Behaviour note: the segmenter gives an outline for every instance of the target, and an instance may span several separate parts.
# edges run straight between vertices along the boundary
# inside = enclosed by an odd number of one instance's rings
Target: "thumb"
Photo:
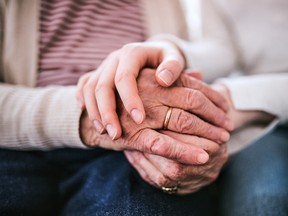
[[[185,66],[185,61],[182,55],[178,52],[173,51],[175,52],[169,53],[167,53],[160,65],[158,67],[155,74],[157,82],[163,87],[167,87],[171,85],[178,79],[180,75],[183,71]]]

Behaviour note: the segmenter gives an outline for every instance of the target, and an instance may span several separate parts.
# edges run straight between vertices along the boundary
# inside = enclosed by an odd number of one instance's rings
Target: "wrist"
[[[246,125],[252,124],[255,123],[265,123],[271,121],[274,117],[274,116],[266,112],[258,110],[240,110],[236,109],[233,103],[230,93],[229,89],[223,84],[215,84],[214,83],[213,88],[223,95],[226,99],[229,105],[229,110],[227,114],[234,124],[234,129],[237,129]]]

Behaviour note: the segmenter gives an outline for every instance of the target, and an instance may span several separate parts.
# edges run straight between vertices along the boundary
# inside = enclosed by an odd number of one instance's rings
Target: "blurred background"
[[[186,14],[187,20],[189,20],[190,21],[186,23],[189,25],[190,36],[192,39],[196,39],[200,37],[201,35],[201,23],[200,12],[201,0],[181,0],[183,5],[186,10],[185,12]]]

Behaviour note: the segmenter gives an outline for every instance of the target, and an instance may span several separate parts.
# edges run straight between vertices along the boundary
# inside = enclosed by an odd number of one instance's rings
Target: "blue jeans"
[[[288,125],[279,127],[271,133],[239,153],[231,157],[228,164],[223,170],[220,177],[217,181],[217,187],[219,192],[218,197],[220,203],[218,204],[220,215],[229,216],[253,216],[257,215],[266,216],[288,216]]]
[[[168,195],[144,182],[127,161],[122,153],[99,149],[92,150],[62,149],[47,152],[35,151],[24,152],[0,149],[0,215],[82,215],[115,215],[120,216],[139,215],[143,216],[164,215],[185,215],[215,215],[217,211],[219,215],[287,215],[288,197],[288,137],[287,128],[282,127],[238,154],[233,156],[216,182],[191,195],[183,196],[174,196]]]

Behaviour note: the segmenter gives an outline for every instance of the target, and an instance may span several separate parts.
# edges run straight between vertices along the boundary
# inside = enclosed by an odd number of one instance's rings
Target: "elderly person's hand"
[[[208,155],[202,148],[188,144],[158,132],[159,129],[163,129],[163,124],[168,108],[173,107],[170,120],[166,126],[169,130],[181,133],[194,135],[212,140],[218,143],[226,142],[229,138],[229,133],[226,131],[231,129],[230,121],[223,110],[225,99],[215,91],[200,81],[183,74],[174,86],[167,88],[160,87],[154,78],[155,70],[147,69],[142,71],[138,81],[138,85],[139,93],[144,105],[147,115],[145,120],[142,124],[137,124],[130,118],[129,114],[120,103],[118,105],[121,124],[123,128],[123,135],[117,140],[113,142],[109,142],[106,135],[101,136],[93,131],[93,126],[89,122],[87,114],[83,114],[81,132],[83,141],[89,146],[97,146],[117,150],[136,150],[157,155],[176,160],[182,163],[191,164],[198,164],[205,163],[208,159]]]
[[[174,132],[166,131],[161,132],[175,139],[193,146],[197,146],[203,148],[210,156],[209,160],[206,164],[200,165],[186,165],[177,161],[168,159],[160,156],[145,153],[137,151],[125,151],[125,155],[129,161],[134,167],[145,181],[158,188],[162,188],[163,191],[172,194],[180,194],[182,195],[191,193],[196,191],[216,180],[223,166],[227,160],[228,156],[226,149],[226,144],[219,144],[209,140],[195,136],[179,134]]]
[[[170,86],[179,76],[182,72],[185,66],[185,60],[178,48],[170,42],[166,41],[149,41],[142,43],[131,43],[124,46],[120,49],[110,54],[96,71],[85,74],[79,80],[77,87],[77,97],[82,107],[86,106],[90,120],[93,121],[95,127],[98,132],[103,133],[106,129],[111,138],[119,138],[121,134],[121,128],[116,111],[115,89],[117,90],[126,110],[134,120],[138,124],[142,123],[145,118],[145,111],[142,101],[139,96],[137,86],[136,80],[143,67],[157,68],[155,76],[159,84],[163,86]],[[113,134],[111,131],[113,127]]]

